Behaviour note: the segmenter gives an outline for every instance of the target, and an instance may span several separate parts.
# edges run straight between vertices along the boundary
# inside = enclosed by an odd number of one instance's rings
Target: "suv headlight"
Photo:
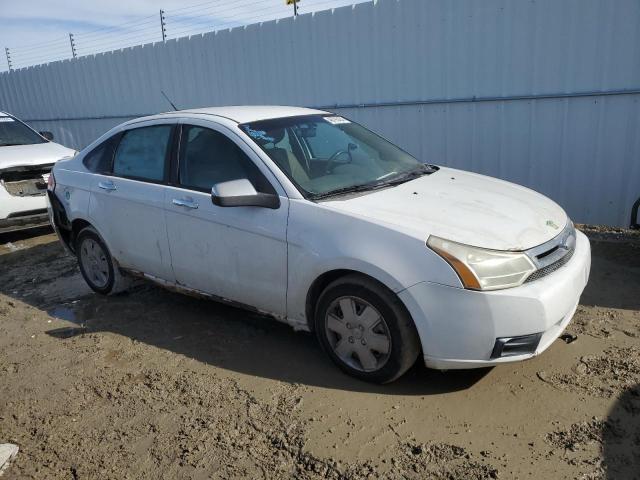
[[[434,236],[430,236],[427,242],[428,246],[450,264],[457,273],[465,288],[477,290],[493,290],[514,287],[522,284],[528,276],[537,269],[526,253],[499,251],[479,248],[457,243]]]

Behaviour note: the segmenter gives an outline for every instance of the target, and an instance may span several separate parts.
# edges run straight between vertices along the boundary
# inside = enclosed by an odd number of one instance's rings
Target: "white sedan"
[[[57,163],[49,182],[50,215],[63,244],[76,255],[84,278],[93,291],[108,295],[125,287],[129,276],[141,276],[166,286],[242,306],[270,315],[300,330],[313,331],[330,358],[345,372],[367,381],[390,382],[404,373],[421,356],[428,367],[443,369],[474,368],[527,359],[541,353],[563,332],[573,315],[590,273],[590,245],[558,204],[529,189],[489,177],[420,162],[396,146],[354,122],[332,113],[302,108],[245,106],[178,111],[132,120],[111,130],[70,160]]]

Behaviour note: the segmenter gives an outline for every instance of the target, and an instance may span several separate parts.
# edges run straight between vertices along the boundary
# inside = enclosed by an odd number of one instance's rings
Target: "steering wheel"
[[[335,167],[336,162],[337,158],[341,155],[346,154],[349,156],[349,160],[348,164],[352,162],[352,158],[351,153],[349,150],[338,150],[327,160],[326,171],[327,174],[331,173]]]

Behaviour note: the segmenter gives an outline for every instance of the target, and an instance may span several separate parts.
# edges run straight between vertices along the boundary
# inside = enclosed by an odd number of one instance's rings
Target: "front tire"
[[[416,362],[420,349],[419,339],[413,322],[408,312],[396,295],[377,281],[360,275],[355,274],[343,277],[331,283],[324,291],[317,302],[315,316],[315,332],[323,348],[336,365],[348,374],[366,381],[378,383],[388,383],[400,377]]]

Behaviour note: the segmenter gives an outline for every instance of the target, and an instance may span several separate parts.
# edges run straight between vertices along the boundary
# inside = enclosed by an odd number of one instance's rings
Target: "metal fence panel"
[[[0,108],[27,120],[37,128],[51,130],[62,143],[80,149],[112,126],[133,117],[170,109],[160,91],[164,91],[181,108],[238,104],[285,104],[326,107],[368,125],[423,160],[476,171],[520,183],[547,194],[561,204],[576,221],[621,226],[628,225],[632,204],[640,195],[640,3],[636,0],[457,0],[380,0],[348,7],[100,54],[0,74]]]

